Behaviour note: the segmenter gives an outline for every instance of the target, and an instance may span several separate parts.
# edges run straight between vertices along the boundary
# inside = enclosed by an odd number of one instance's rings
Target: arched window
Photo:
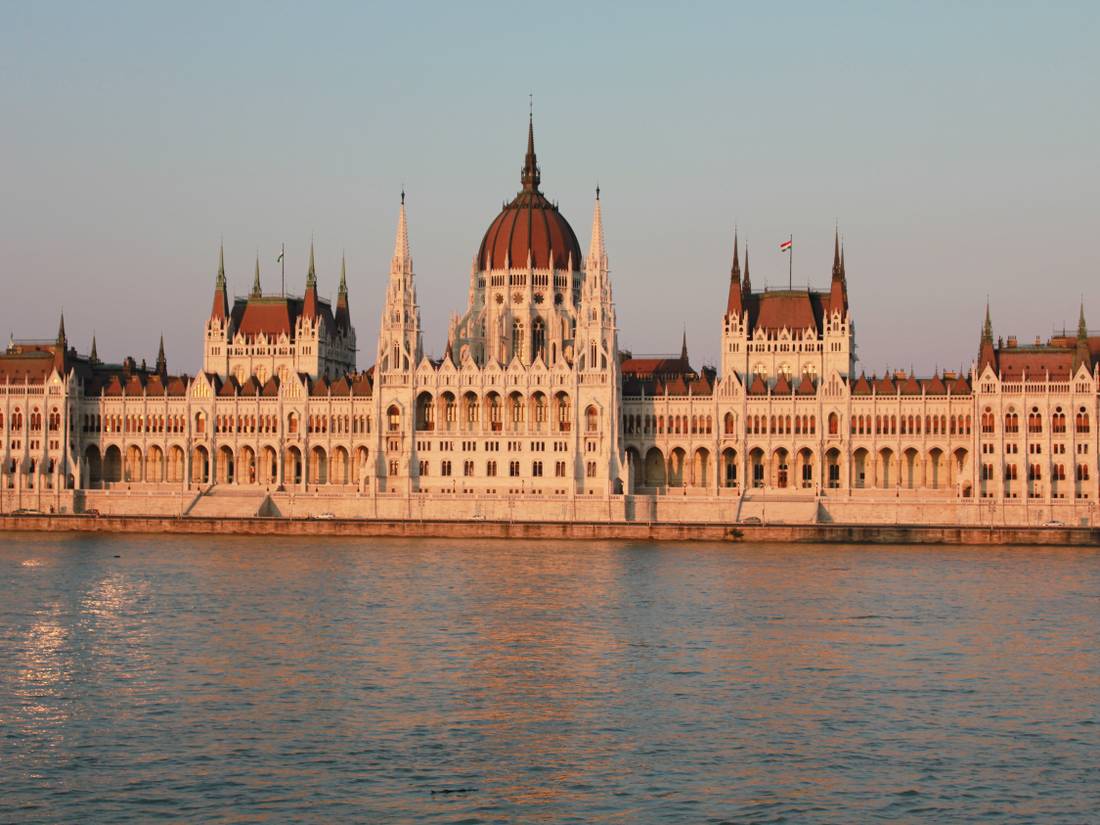
[[[599,414],[597,409],[594,405],[590,405],[586,409],[585,415],[586,419],[586,430],[589,432],[595,432],[598,430],[599,422]]]
[[[545,322],[541,317],[537,317],[533,322],[532,337],[532,360],[541,356],[544,361],[546,361],[545,344],[546,346],[546,335]]]
[[[512,356],[517,357],[523,360],[524,356],[523,348],[524,340],[524,327],[521,321],[517,319],[512,323]]]

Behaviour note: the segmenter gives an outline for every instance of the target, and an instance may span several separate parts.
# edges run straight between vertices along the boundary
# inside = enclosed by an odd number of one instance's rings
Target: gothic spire
[[[592,227],[592,238],[589,251],[588,260],[589,265],[602,269],[606,268],[607,259],[602,220],[601,204],[599,194],[599,189],[597,185],[594,207]]]
[[[682,344],[680,357],[681,361],[686,365],[688,362],[688,351],[686,339],[686,324],[683,331]]]
[[[838,313],[843,317],[847,311],[847,294],[844,267],[843,248],[839,239],[839,232],[837,227],[834,234],[834,255],[830,291],[830,312]]]
[[[744,254],[744,276],[742,282],[742,295],[744,301],[751,295],[752,290],[751,285],[748,246],[746,242]]]
[[[262,293],[260,279],[260,268],[259,257],[257,253],[255,265],[254,279],[252,288],[251,297],[258,298],[262,296]]]
[[[225,320],[229,315],[224,259],[224,244],[219,244],[219,263],[211,314],[211,319]]]
[[[161,334],[159,344],[158,354],[156,364],[156,372],[163,377],[167,375],[167,370],[164,346],[163,334]]]
[[[838,228],[836,228],[834,236],[834,259],[833,263],[832,276],[835,279],[842,278],[841,257],[839,235]]]
[[[307,291],[310,287],[316,289],[317,282],[316,277],[316,271],[314,255],[314,244],[311,238],[306,284]]]
[[[62,311],[60,318],[57,340],[54,349],[54,364],[59,374],[65,375],[66,371],[65,366],[67,343],[64,322],[64,316]]]
[[[742,290],[740,266],[738,254],[738,234],[735,226],[732,262],[730,276],[730,280],[727,303],[727,317],[740,319],[743,311]]]
[[[529,117],[529,124],[527,146],[524,166],[521,175],[522,190],[526,192],[537,192],[540,184],[540,174],[535,153],[533,131],[533,112]]]
[[[89,356],[89,362],[93,363],[97,363],[99,361],[97,352],[96,337],[93,332],[93,336],[91,344],[91,348]]]
[[[226,289],[226,280],[224,260],[224,243],[219,243],[219,262],[218,271],[216,279],[216,289]]]
[[[303,308],[302,313],[304,317],[310,318],[314,318],[318,316],[319,312],[317,288],[317,282],[313,241],[311,238],[305,293],[303,301]]]
[[[404,191],[402,191],[398,222],[396,232],[395,243],[391,269],[391,274],[410,274],[412,270],[412,263],[407,226],[407,217]]]
[[[335,316],[336,328],[346,334],[350,329],[350,313],[348,301],[348,296],[346,280],[346,258],[342,254],[341,263],[341,272],[337,300]]]
[[[1091,367],[1091,355],[1088,342],[1088,330],[1085,318],[1083,300],[1080,307],[1078,327],[1074,360],[1074,371],[1081,363]]]
[[[992,366],[996,371],[996,352],[994,348],[992,327],[989,304],[987,299],[985,317],[983,325],[979,351],[978,367],[979,373],[988,365]]]

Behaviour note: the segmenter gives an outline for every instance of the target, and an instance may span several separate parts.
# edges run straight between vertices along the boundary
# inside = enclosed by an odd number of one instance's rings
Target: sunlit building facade
[[[1092,520],[1095,502],[1098,338],[1089,336],[1082,307],[1078,332],[1023,346],[1015,338],[995,342],[987,306],[977,359],[968,373],[857,375],[844,250],[835,242],[828,289],[753,290],[747,256],[734,237],[729,281],[714,284],[715,299],[727,298],[713,330],[722,343],[719,364],[694,368],[685,342],[679,355],[644,357],[620,349],[598,190],[586,254],[565,217],[544,194],[530,126],[519,191],[490,224],[470,266],[467,306],[452,318],[441,358],[425,354],[404,195],[382,304],[379,336],[369,366],[360,365],[343,264],[335,303],[320,297],[312,247],[303,295],[265,294],[257,265],[249,295],[230,300],[224,261],[219,259],[212,308],[203,328],[203,370],[196,376],[170,374],[162,345],[153,367],[128,358],[118,365],[75,352],[63,327],[48,341],[11,341],[0,357],[0,508],[239,516],[329,514],[351,517],[678,520],[883,520],[891,505],[895,520],[944,522]]]

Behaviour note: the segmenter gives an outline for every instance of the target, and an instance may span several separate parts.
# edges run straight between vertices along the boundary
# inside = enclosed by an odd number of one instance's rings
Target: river
[[[27,823],[249,822],[604,823],[1099,822],[1100,801],[1100,551],[1087,549],[675,544],[41,535],[2,534],[0,555],[0,821]]]

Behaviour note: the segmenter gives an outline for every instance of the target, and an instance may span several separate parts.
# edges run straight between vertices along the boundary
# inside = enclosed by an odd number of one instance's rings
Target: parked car
[[[83,511],[83,515],[95,518],[100,518],[101,514],[99,510],[94,508],[90,508]]]
[[[335,519],[335,515],[330,512],[325,512],[316,515],[315,518],[325,520],[331,520]]]
[[[1059,520],[1053,519],[1046,522],[1044,526],[1049,527],[1066,527],[1065,523]]]
[[[41,515],[40,511],[28,508],[19,508],[12,512],[12,515]]]
[[[761,525],[762,523],[761,518],[754,516],[750,516],[741,520],[740,523],[744,525]]]

